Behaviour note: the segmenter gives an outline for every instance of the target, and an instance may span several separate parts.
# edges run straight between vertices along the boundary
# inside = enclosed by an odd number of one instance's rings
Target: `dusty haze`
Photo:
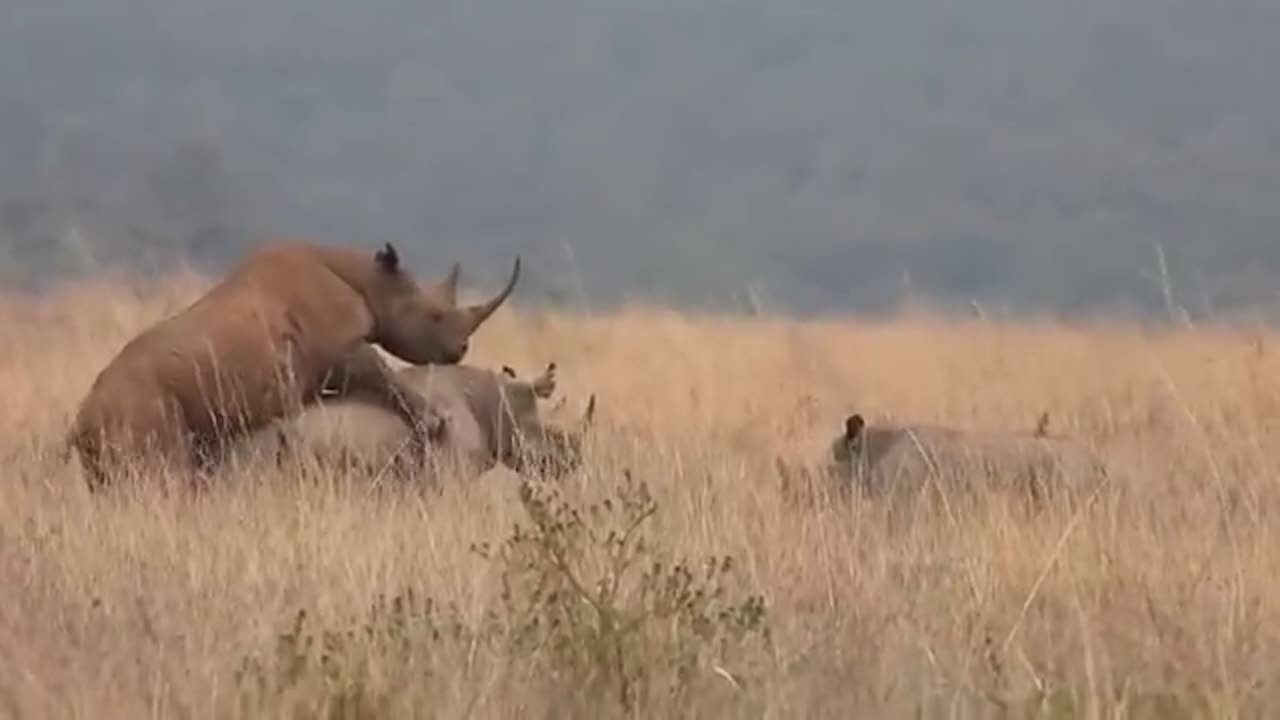
[[[1160,0],[831,2],[548,0],[539,3],[288,0],[201,2],[194,0],[9,0],[0,11],[0,248],[6,282],[27,282],[112,261],[151,262],[176,252],[217,267],[240,253],[251,238],[274,231],[369,243],[400,242],[411,262],[467,259],[480,278],[496,277],[516,249],[531,259],[524,297],[600,304],[626,295],[686,304],[802,310],[884,309],[915,293],[942,302],[1096,313],[1126,310],[1167,313],[1166,278],[1175,301],[1194,316],[1274,304],[1280,258],[1280,84],[1280,6],[1271,0]]]

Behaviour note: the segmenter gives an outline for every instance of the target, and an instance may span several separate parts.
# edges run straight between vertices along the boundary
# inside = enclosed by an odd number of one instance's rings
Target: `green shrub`
[[[451,684],[468,682],[460,674],[477,653],[484,653],[501,667],[504,691],[530,691],[556,708],[555,714],[624,714],[684,707],[700,688],[745,703],[751,700],[754,674],[769,656],[770,639],[764,598],[754,594],[735,594],[732,557],[711,557],[695,564],[677,558],[650,538],[648,529],[659,508],[645,484],[634,481],[628,472],[610,497],[581,509],[565,500],[556,485],[526,480],[518,493],[529,524],[518,524],[501,543],[476,545],[473,550],[496,566],[501,587],[495,603],[479,622],[466,623],[457,608],[443,607],[408,590],[388,600],[380,595],[356,626],[341,630],[309,628],[306,610],[300,610],[287,630],[278,636],[273,656],[245,658],[237,677],[248,715],[268,709],[276,716],[364,719],[399,715],[398,708],[417,708]]]

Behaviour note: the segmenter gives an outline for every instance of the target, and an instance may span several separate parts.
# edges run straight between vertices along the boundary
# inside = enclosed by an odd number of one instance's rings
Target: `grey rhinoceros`
[[[537,399],[551,397],[556,387],[555,364],[551,362],[543,374],[531,381],[520,380],[508,366],[499,371],[461,364],[409,366],[396,371],[397,379],[419,393],[445,418],[443,437],[431,449],[435,473],[457,473],[464,477],[478,476],[500,463],[521,474],[557,478],[581,465],[582,443],[594,416],[596,398],[592,394],[576,427],[560,428],[541,420]],[[296,415],[251,436],[235,453],[240,461],[256,456],[282,464],[292,461],[318,462],[319,466],[379,474],[387,472],[402,476],[414,473],[405,451],[411,439],[410,427],[398,415],[369,400],[362,391],[348,389],[337,395],[319,398]]]
[[[971,431],[932,423],[869,425],[860,413],[847,415],[843,429],[833,438],[816,467],[776,461],[778,471],[789,493],[833,492],[839,496],[856,490],[868,498],[917,494],[933,480],[946,493],[1009,489],[1026,492],[1032,500],[1039,500],[1064,488],[1080,489],[1107,478],[1108,466],[1093,449],[1076,439],[1048,433],[1048,413],[1041,415],[1034,431]]]

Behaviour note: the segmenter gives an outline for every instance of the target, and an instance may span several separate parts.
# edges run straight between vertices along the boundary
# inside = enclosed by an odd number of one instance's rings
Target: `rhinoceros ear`
[[[515,372],[510,366],[504,365],[501,368],[502,373],[513,379],[518,378]]]
[[[536,396],[543,398],[548,398],[553,395],[557,384],[555,375],[556,369],[556,362],[550,362],[543,374],[534,380],[531,385]]]
[[[856,440],[861,434],[865,427],[865,419],[859,414],[855,413],[847,417],[845,423],[845,439],[851,441]]]
[[[399,259],[398,252],[391,243],[386,243],[383,248],[378,250],[375,255],[375,260],[378,267],[385,272],[394,273],[399,269]]]

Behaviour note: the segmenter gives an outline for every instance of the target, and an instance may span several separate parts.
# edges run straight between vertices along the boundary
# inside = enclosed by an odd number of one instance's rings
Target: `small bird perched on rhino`
[[[390,243],[375,251],[287,240],[263,244],[192,305],[143,331],[125,345],[96,378],[80,406],[68,435],[68,449],[76,449],[92,489],[129,468],[151,473],[167,468],[185,472],[206,469],[230,442],[278,418],[291,416],[318,397],[324,385],[337,385],[363,393],[413,426],[415,455],[424,457],[431,436],[440,432],[442,417],[428,402],[393,373],[370,343],[409,363],[457,364],[466,355],[470,336],[509,297],[519,277],[520,260],[517,256],[508,284],[490,301],[465,308],[456,304],[458,265],[438,284],[423,286],[402,266],[396,249]]]
[[[1037,500],[1065,485],[1079,487],[1107,478],[1108,467],[1094,451],[1079,441],[1049,434],[1047,412],[1040,416],[1033,432],[997,432],[969,431],[933,424],[890,424],[868,425],[861,414],[855,413],[846,417],[843,430],[831,441],[816,473],[776,460],[777,470],[789,492],[827,489],[841,495],[857,488],[864,496],[915,495],[932,479],[942,481],[947,491],[1014,488]]]
[[[558,477],[576,468],[581,462],[582,439],[592,422],[596,400],[593,394],[577,427],[566,430],[544,423],[538,415],[537,399],[550,397],[556,389],[555,364],[551,362],[542,375],[531,381],[522,381],[505,365],[501,373],[468,365],[435,365],[409,366],[396,371],[397,379],[417,392],[442,413],[446,421],[442,437],[432,448],[441,472],[452,471],[465,478],[480,475],[500,463],[517,472]],[[401,416],[393,413],[362,389],[322,400],[305,408],[302,412],[251,434],[235,451],[236,461],[249,462],[264,458],[282,465],[286,459],[315,461],[320,467],[349,469],[374,474],[387,470],[402,474],[403,449],[410,440],[410,429]]]

